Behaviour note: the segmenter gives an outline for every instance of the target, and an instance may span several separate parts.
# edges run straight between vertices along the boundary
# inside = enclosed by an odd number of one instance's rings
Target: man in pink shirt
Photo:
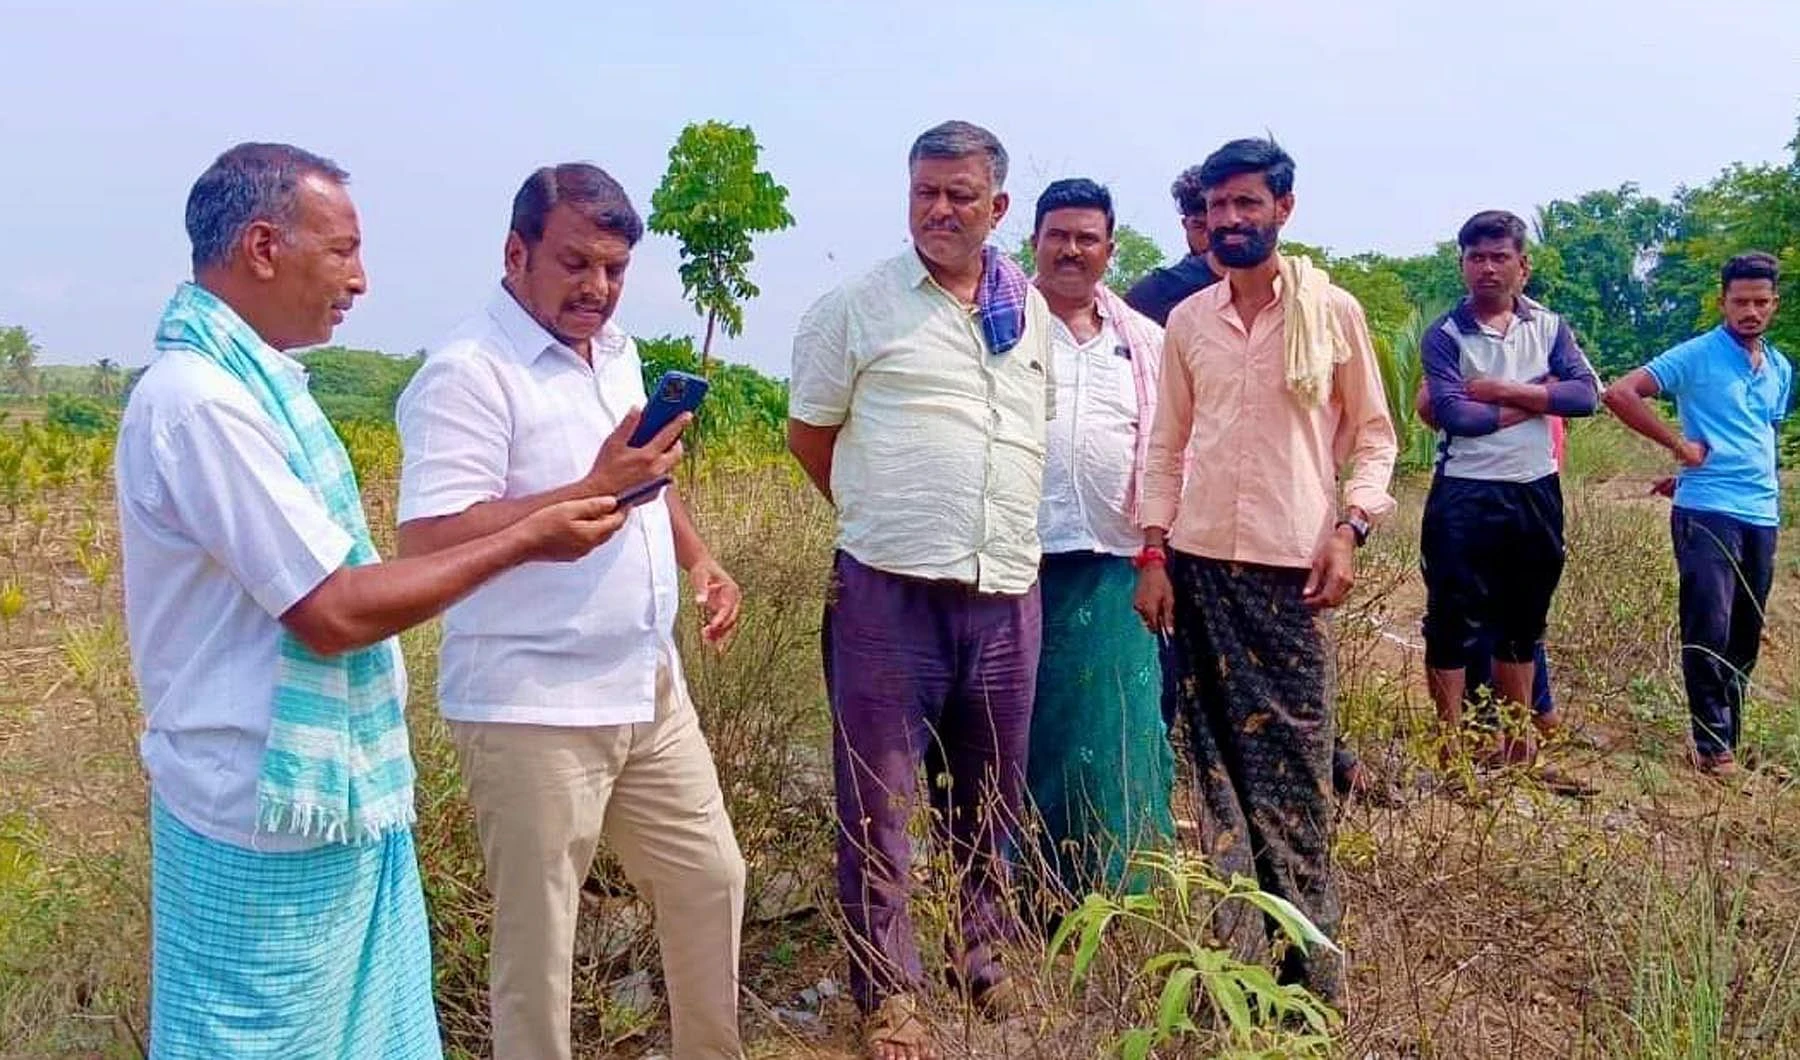
[[[1263,889],[1290,900],[1329,937],[1339,926],[1340,906],[1329,862],[1334,731],[1332,654],[1323,613],[1344,601],[1354,578],[1354,552],[1394,503],[1386,490],[1398,448],[1361,306],[1306,261],[1276,254],[1279,233],[1294,207],[1292,158],[1270,140],[1228,142],[1201,165],[1210,249],[1228,272],[1225,280],[1185,300],[1169,317],[1158,406],[1147,460],[1138,610],[1152,629],[1174,633],[1184,661],[1183,698],[1196,765],[1201,838],[1208,858],[1221,875],[1253,874]],[[1339,954],[1316,947],[1284,954],[1280,976],[1335,1001],[1342,977]],[[1217,929],[1246,960],[1263,951],[1263,917],[1245,905],[1223,911]],[[1340,491],[1336,470],[1347,463],[1354,469]],[[1191,448],[1191,463],[1183,483],[1183,454]]]

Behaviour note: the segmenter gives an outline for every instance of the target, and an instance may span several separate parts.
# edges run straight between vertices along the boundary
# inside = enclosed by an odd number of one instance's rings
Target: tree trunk
[[[710,363],[710,350],[714,337],[716,321],[716,311],[708,310],[705,333],[701,352],[700,365],[700,374],[704,377],[710,377],[709,367]]]
[[[684,440],[686,452],[687,472],[689,480],[693,478],[701,444],[698,430],[700,418],[704,413],[704,404],[695,410],[692,437]],[[714,338],[716,323],[716,310],[709,310],[706,319],[706,328],[700,355],[699,374],[704,378],[710,379],[710,349]]]

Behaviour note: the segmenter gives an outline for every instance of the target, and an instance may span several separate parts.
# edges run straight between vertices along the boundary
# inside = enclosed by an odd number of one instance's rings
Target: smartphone
[[[666,372],[657,383],[644,409],[640,422],[627,444],[633,448],[647,445],[661,430],[682,413],[696,411],[709,386],[708,380],[701,376],[673,370]]]
[[[652,499],[664,488],[672,484],[672,477],[662,476],[623,491],[616,498],[617,508],[623,510]]]

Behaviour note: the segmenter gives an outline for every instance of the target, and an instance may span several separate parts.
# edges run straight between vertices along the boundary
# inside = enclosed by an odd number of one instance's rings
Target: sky
[[[144,364],[158,311],[188,269],[182,210],[190,184],[221,150],[244,139],[288,141],[333,158],[351,172],[371,285],[333,341],[399,353],[430,346],[483,303],[498,279],[511,195],[535,166],[583,158],[622,181],[643,214],[682,126],[713,118],[753,127],[767,168],[789,190],[795,228],[759,239],[752,275],[764,293],[747,307],[744,334],[719,345],[722,356],[785,376],[795,322],[816,297],[906,246],[906,150],[919,131],[950,117],[990,127],[1012,154],[1013,213],[996,240],[1012,247],[1027,229],[1036,193],[1058,176],[1090,176],[1111,186],[1121,220],[1150,234],[1172,255],[1182,244],[1168,183],[1228,138],[1272,133],[1297,160],[1297,208],[1284,236],[1342,251],[1425,251],[1480,208],[1517,210],[1631,180],[1656,196],[1709,179],[1728,163],[1783,160],[1800,110],[1800,23],[1791,0],[1524,0],[1480,7],[1429,0],[1341,0],[880,4],[814,0],[458,3],[423,0],[160,0],[156,3],[0,2],[0,323],[28,327],[48,362]],[[699,334],[703,323],[682,299],[675,242],[650,233],[634,255],[617,321],[636,335]]]

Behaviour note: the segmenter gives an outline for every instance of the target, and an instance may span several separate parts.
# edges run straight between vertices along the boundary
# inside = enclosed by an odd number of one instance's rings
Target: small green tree
[[[652,197],[652,210],[647,223],[650,230],[677,238],[683,261],[679,271],[685,295],[706,319],[700,367],[706,374],[716,327],[735,338],[743,329],[743,303],[761,293],[747,273],[753,259],[752,236],[789,228],[795,223],[785,204],[789,191],[757,167],[760,148],[750,127],[709,121],[686,126],[669,153],[669,167]]]

